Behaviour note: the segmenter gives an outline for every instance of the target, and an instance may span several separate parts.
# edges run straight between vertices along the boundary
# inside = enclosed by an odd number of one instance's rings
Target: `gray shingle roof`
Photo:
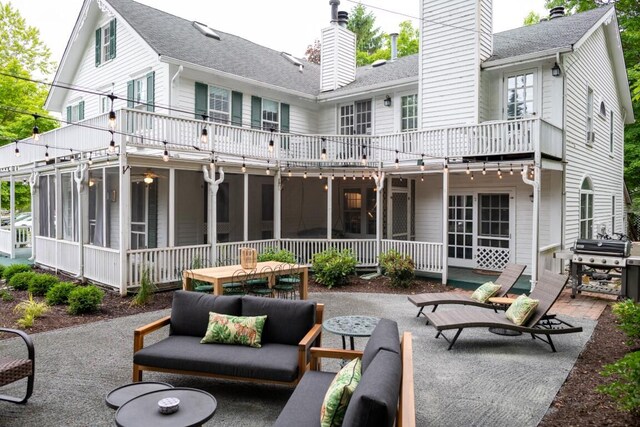
[[[570,47],[582,38],[587,31],[613,7],[612,5],[598,8],[585,12],[541,22],[537,24],[518,28],[494,34],[493,54],[488,61],[503,59],[565,47]]]
[[[337,93],[352,89],[369,87],[381,84],[387,82],[391,82],[413,77],[417,77],[419,73],[419,67],[418,54],[398,58],[396,61],[386,63],[378,67],[373,67],[370,65],[356,68],[356,77],[355,81],[332,92]]]
[[[298,67],[290,62],[277,51],[259,45],[237,36],[215,30],[222,40],[206,37],[195,28],[190,21],[130,0],[107,0],[114,8],[158,54],[180,60],[287,89],[313,95],[319,93],[320,69],[318,65],[303,61],[304,71],[300,72]]]

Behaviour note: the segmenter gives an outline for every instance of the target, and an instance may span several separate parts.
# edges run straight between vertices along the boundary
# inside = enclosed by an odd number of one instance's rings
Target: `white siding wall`
[[[83,55],[71,84],[92,90],[110,90],[114,82],[114,93],[121,97],[127,97],[127,82],[133,79],[146,76],[150,71],[155,71],[155,102],[164,105],[168,104],[167,90],[168,74],[168,65],[158,62],[158,56],[129,26],[123,19],[117,19],[116,32],[116,58],[96,67],[95,62],[95,30],[113,18],[102,12],[96,22],[85,22],[84,25],[88,25],[93,28],[85,46],[74,46],[75,49],[83,49]],[[65,111],[66,106],[84,100],[85,104],[85,119],[99,114],[101,97],[74,91],[69,91],[62,105],[62,116],[66,120]],[[126,99],[115,101],[114,108],[126,107]],[[156,111],[166,113],[164,109],[156,108]],[[78,39],[76,44],[82,40]],[[105,141],[109,142],[106,136]]]
[[[583,177],[587,175],[592,178],[594,189],[594,228],[603,223],[607,224],[607,229],[611,232],[611,196],[616,195],[616,223],[613,231],[623,231],[622,205],[623,201],[623,127],[621,113],[621,106],[615,84],[615,79],[607,51],[604,30],[600,28],[574,53],[566,57],[564,61],[567,90],[566,134],[567,160],[566,173],[565,246],[570,246],[579,235],[579,190]],[[586,111],[588,86],[594,90],[593,128],[596,134],[593,146],[586,146]],[[612,108],[614,112],[615,135],[613,156],[609,151],[609,113]],[[606,117],[602,117],[598,114],[601,98],[606,104]]]
[[[562,127],[562,115],[563,79],[559,77],[553,77],[551,73],[551,69],[555,61],[552,61],[542,64],[542,119],[560,128]]]
[[[400,125],[398,122],[397,127],[394,121],[394,112],[400,109],[400,99],[399,97],[392,101],[392,106],[387,108],[384,104],[385,95],[384,95],[374,97],[374,102],[372,103],[373,109],[373,114],[372,116],[374,121],[373,128],[373,134],[379,134],[392,133],[400,130]]]

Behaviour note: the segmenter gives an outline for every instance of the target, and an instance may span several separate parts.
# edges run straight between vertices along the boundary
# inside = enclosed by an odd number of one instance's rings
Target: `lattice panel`
[[[505,248],[478,247],[476,257],[477,267],[488,270],[503,271],[510,258],[510,249]]]

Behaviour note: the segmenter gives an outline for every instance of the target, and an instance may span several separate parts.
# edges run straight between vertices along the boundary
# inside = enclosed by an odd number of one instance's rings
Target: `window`
[[[353,188],[344,190],[344,200],[343,211],[344,229],[345,233],[363,235],[376,235],[376,194],[373,187],[367,188]]]
[[[115,58],[116,54],[116,20],[114,19],[97,29],[95,35],[95,63],[96,67]]]
[[[358,101],[351,104],[344,105],[340,107],[339,132],[342,135],[367,135],[371,133],[371,124],[372,114],[371,112],[372,104],[371,100],[366,100],[362,101]]]
[[[100,114],[104,114],[110,111],[110,99],[106,96],[101,96],[100,99]]]
[[[230,90],[209,86],[209,117],[211,121],[224,124],[229,124],[230,120]]]
[[[277,132],[279,128],[279,104],[278,102],[266,99],[262,99],[262,130],[269,130],[273,129]]]
[[[68,105],[66,109],[66,119],[67,123],[74,123],[79,121],[84,120],[84,101],[80,101],[70,105]]]
[[[610,148],[610,153],[613,154],[614,150],[614,114],[613,110],[610,110],[609,118],[610,122],[610,132],[609,139],[610,145],[609,150]]]
[[[56,218],[55,175],[46,175],[44,176],[40,176],[39,181],[39,231],[38,235],[43,237],[56,238]]]
[[[593,121],[594,99],[594,94],[592,89],[588,88],[587,100],[586,123],[586,132],[587,144],[593,144],[595,138],[593,130]]]
[[[616,203],[616,199],[614,195],[611,198],[611,233],[609,234],[614,234],[612,233],[616,232],[615,227],[616,222],[615,221],[615,214],[616,210],[615,207]]]
[[[144,105],[147,101],[147,88],[146,84],[147,78],[143,77],[134,80],[134,102],[136,108],[140,107],[144,107]]]
[[[528,72],[509,76],[506,78],[507,108],[507,120],[524,118],[534,114],[534,72]]]
[[[401,132],[412,131],[417,129],[417,121],[418,111],[417,98],[417,94],[413,94],[415,95],[402,96],[401,101]]]
[[[584,239],[591,239],[593,236],[593,186],[590,178],[586,177],[581,184],[580,195],[580,221],[579,238]]]

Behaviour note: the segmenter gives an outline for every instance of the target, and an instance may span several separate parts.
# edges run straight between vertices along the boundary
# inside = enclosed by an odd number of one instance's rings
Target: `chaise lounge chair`
[[[442,335],[450,344],[448,350],[452,348],[464,328],[498,328],[531,334],[533,339],[538,339],[550,345],[552,351],[557,352],[550,335],[581,332],[583,327],[575,327],[561,320],[557,319],[555,315],[547,315],[548,311],[557,299],[568,281],[568,277],[547,271],[544,271],[535,288],[530,294],[530,298],[539,300],[539,304],[530,319],[523,326],[518,326],[505,317],[504,313],[497,313],[489,311],[468,309],[464,308],[435,313],[426,313],[427,320],[438,330],[436,338]],[[442,332],[451,329],[458,329],[454,336],[450,341]]]
[[[433,306],[432,312],[435,312],[439,305],[444,304],[472,305],[487,308],[491,308],[495,310],[496,306],[492,304],[477,301],[462,293],[454,292],[445,292],[441,293],[426,293],[408,296],[408,300],[416,306],[421,308],[416,316],[425,315],[422,310],[427,306]],[[507,264],[504,270],[494,282],[502,287],[495,297],[505,297],[516,283],[525,270],[526,266],[518,264]]]

